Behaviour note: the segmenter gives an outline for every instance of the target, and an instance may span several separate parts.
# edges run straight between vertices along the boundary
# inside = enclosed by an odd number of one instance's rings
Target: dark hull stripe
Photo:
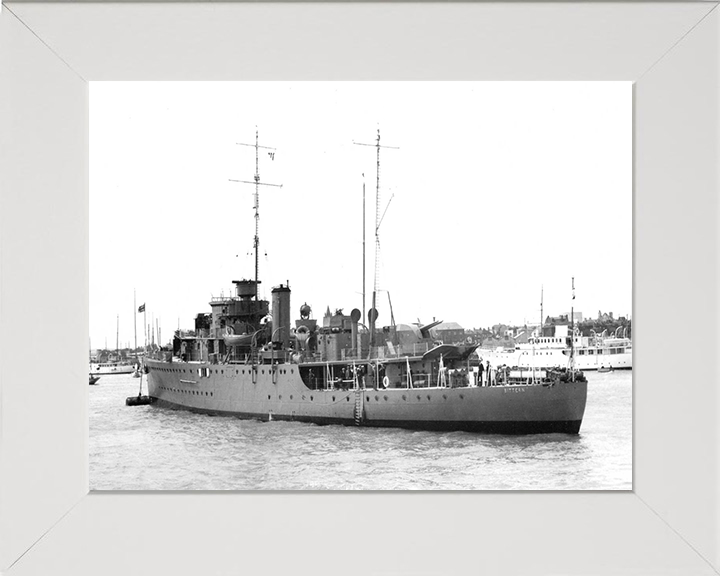
[[[632,370],[632,366],[614,366],[612,370],[611,371]],[[588,371],[595,371],[599,369],[600,368],[596,366],[594,367],[586,367],[581,369],[583,372]]]
[[[479,433],[520,435],[527,434],[555,433],[578,434],[583,420],[563,421],[445,421],[411,420],[366,420],[362,421],[361,425],[368,427],[388,427],[418,430],[441,431],[462,431]],[[274,420],[306,422],[321,425],[344,425],[353,426],[357,425],[354,419],[337,418],[317,416],[295,416],[272,414],[262,414],[238,412],[230,412],[187,407],[156,398],[155,406],[187,410],[195,413],[222,416],[230,416],[239,418],[265,421]]]

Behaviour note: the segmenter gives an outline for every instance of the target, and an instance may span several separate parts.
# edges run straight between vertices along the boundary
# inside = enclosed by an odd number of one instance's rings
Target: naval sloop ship
[[[171,349],[145,360],[148,393],[155,406],[187,409],[200,413],[266,420],[292,420],[311,423],[513,434],[558,433],[578,434],[586,405],[587,383],[583,373],[569,368],[544,372],[541,379],[534,374],[520,377],[479,378],[476,343],[445,344],[433,340],[429,330],[435,325],[415,325],[413,338],[400,338],[394,326],[376,327],[375,297],[368,313],[369,328],[360,322],[362,315],[357,308],[347,315],[340,309],[319,322],[313,318],[311,306],[303,304],[296,319],[292,320],[290,284],[279,284],[271,290],[271,302],[259,298],[257,266],[257,201],[256,197],[255,279],[235,280],[233,295],[211,298],[209,313],[198,314],[193,330],[176,332]],[[256,195],[259,182],[256,163]]]

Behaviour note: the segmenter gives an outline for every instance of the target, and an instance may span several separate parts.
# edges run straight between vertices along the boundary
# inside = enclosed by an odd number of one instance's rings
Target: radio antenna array
[[[261,182],[259,172],[259,149],[273,151],[268,153],[273,160],[276,148],[259,145],[259,137],[257,128],[256,127],[255,144],[237,143],[237,145],[255,147],[255,173],[253,181],[249,181],[230,179],[228,180],[233,182],[255,184],[254,202],[255,218],[254,252],[255,256],[255,299],[257,302],[258,296],[258,292],[257,288],[259,277],[259,186],[268,186],[282,188],[282,184],[274,184]]]

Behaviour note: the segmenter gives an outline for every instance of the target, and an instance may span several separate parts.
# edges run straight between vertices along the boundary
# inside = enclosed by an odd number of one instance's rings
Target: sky
[[[632,87],[626,82],[90,82],[90,336],[92,348],[134,345],[144,343],[144,319],[134,311],[145,302],[147,324],[159,325],[164,343],[178,327],[193,328],[196,314],[208,312],[211,297],[231,294],[233,280],[254,278],[254,185],[231,180],[254,181],[255,149],[255,132],[259,133],[259,156],[260,181],[279,186],[260,186],[259,259],[260,294],[269,300],[272,287],[290,281],[293,318],[305,302],[320,319],[327,309],[363,310],[363,188],[365,195],[365,310],[370,309],[373,290],[377,285],[378,324],[428,322],[434,319],[456,322],[466,328],[539,322],[542,290],[544,316],[568,313],[571,304],[588,318],[600,311],[632,316]],[[379,198],[376,140],[380,130]],[[376,215],[379,258],[375,277]],[[573,277],[576,299],[570,301]]]

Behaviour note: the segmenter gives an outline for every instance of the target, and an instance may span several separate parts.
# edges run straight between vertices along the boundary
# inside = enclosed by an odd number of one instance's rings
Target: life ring
[[[389,380],[388,376],[384,376],[382,380],[382,386],[384,389],[388,388],[389,384]]]

